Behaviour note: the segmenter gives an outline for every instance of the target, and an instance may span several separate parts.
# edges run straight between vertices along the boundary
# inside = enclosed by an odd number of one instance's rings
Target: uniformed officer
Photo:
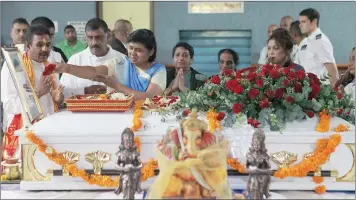
[[[328,74],[330,78],[329,81],[332,86],[335,84],[339,77],[337,68],[333,54],[333,47],[330,41],[326,35],[320,30],[319,26],[319,22],[320,16],[318,11],[312,8],[304,9],[299,15],[300,27],[302,33],[307,35],[307,39],[303,41],[299,46],[299,51],[298,55],[297,64],[298,64],[304,67],[306,72],[314,73],[316,75],[320,78],[324,77]]]

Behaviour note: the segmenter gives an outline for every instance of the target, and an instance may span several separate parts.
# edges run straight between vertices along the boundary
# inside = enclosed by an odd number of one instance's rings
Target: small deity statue
[[[198,114],[196,109],[192,109],[190,117],[181,121],[179,127],[169,131],[158,144],[156,151],[156,158],[158,162],[160,172],[156,180],[148,192],[147,199],[175,198],[196,199],[209,199],[213,198],[224,199],[231,199],[233,195],[231,190],[228,185],[227,179],[226,158],[229,151],[228,141],[217,141],[215,135],[207,131],[207,124],[202,120],[198,119]]]
[[[266,198],[270,197],[269,188],[270,183],[271,179],[270,177],[271,173],[269,160],[270,158],[265,147],[265,135],[262,129],[257,129],[254,133],[252,139],[252,143],[250,151],[247,155],[247,160],[246,167],[248,171],[249,175],[248,183],[246,192],[250,199],[263,199],[263,194]]]
[[[117,158],[116,168],[120,173],[119,187],[114,191],[118,195],[123,192],[123,199],[135,199],[135,193],[142,193],[141,184],[141,170],[142,164],[140,160],[140,155],[137,151],[134,142],[134,133],[128,127],[123,132],[121,136],[121,144],[119,150],[116,154]]]

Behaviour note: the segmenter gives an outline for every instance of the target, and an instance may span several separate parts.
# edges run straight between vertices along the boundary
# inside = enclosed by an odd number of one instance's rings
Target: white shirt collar
[[[308,36],[308,39],[314,39],[315,38],[317,34],[321,34],[322,33],[320,29],[321,28],[317,28],[313,33]]]
[[[106,55],[99,57],[98,57],[95,55],[91,53],[89,45],[87,48],[87,52],[89,55],[89,57],[93,57],[99,59],[107,59],[105,58],[112,54],[114,50],[110,47],[112,46],[107,45],[107,46],[109,49]]]
[[[21,52],[25,52],[26,50],[26,45],[24,44],[17,44],[14,46],[18,48],[18,50],[20,50]]]

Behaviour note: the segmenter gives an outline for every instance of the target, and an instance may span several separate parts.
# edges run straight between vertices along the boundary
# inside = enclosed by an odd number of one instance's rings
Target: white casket
[[[125,113],[74,113],[67,111],[62,111],[46,118],[37,123],[30,128],[44,143],[60,152],[70,151],[80,154],[80,159],[75,163],[79,169],[93,170],[93,166],[85,158],[85,154],[97,151],[102,151],[111,154],[111,160],[103,166],[102,171],[114,171],[116,158],[115,154],[120,144],[122,131],[127,127],[131,127],[133,117],[132,110]],[[62,167],[49,160],[43,153],[36,151],[37,147],[28,141],[23,130],[16,131],[22,145],[23,163],[23,178],[21,185],[21,190],[92,190],[109,189],[90,185],[78,178],[74,178],[62,173]],[[324,177],[324,184],[328,190],[355,190],[355,161],[354,157],[355,149],[355,144],[354,126],[339,118],[332,118],[331,127],[335,127],[339,124],[348,124],[352,131],[341,133],[342,141],[327,163],[321,167],[323,171],[328,171],[332,177]],[[266,144],[269,154],[283,151],[298,154],[296,163],[303,159],[303,154],[314,151],[317,139],[328,137],[334,133],[321,133],[314,131],[317,123],[317,117],[304,122],[289,123],[283,133],[265,130],[266,138]],[[155,157],[154,150],[157,143],[171,126],[179,126],[175,116],[169,116],[165,122],[161,122],[162,116],[146,112],[141,119],[145,128],[135,133],[141,140],[141,152],[142,160],[146,161]],[[231,128],[225,128],[221,133],[231,141],[231,154],[238,158],[241,162],[245,162],[245,155],[248,150],[253,130],[250,126],[238,126]],[[316,186],[311,176],[302,178],[289,177],[282,180],[273,177],[270,189],[275,190],[313,190]],[[247,176],[229,176],[229,183],[233,189],[245,189],[247,184]],[[155,179],[155,176],[142,183],[142,188],[147,189]],[[278,169],[277,165],[271,161],[272,169]]]

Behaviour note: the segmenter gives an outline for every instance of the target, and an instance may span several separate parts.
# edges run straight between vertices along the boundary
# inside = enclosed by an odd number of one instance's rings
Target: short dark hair
[[[85,30],[86,32],[88,31],[102,29],[106,34],[108,31],[108,27],[105,21],[99,18],[93,18],[91,19],[87,22],[85,26]]]
[[[181,47],[189,51],[190,58],[193,58],[194,56],[194,48],[189,44],[185,42],[180,42],[176,44],[173,49],[172,54],[172,56],[173,58],[177,48],[180,47]]]
[[[32,42],[34,34],[35,35],[48,35],[49,37],[50,33],[47,27],[46,27],[42,25],[32,25],[28,28],[30,29],[26,32],[26,42],[27,40],[28,44],[31,44]]]
[[[239,57],[238,53],[231,49],[227,48],[225,49],[221,49],[218,54],[218,60],[220,60],[220,55],[223,53],[230,53],[228,54],[232,55],[235,66],[237,66],[239,63]]]
[[[13,20],[12,25],[17,24],[15,23],[20,24],[24,24],[28,26],[29,26],[29,24],[25,18],[19,17],[21,18],[15,18],[17,19]]]
[[[289,54],[292,51],[293,47],[293,41],[288,31],[282,28],[277,28],[279,29],[276,29],[268,40],[268,41],[273,40],[286,51],[289,51]]]
[[[290,32],[299,36],[303,36],[303,35],[299,26],[300,24],[299,20],[295,21],[291,23]]]
[[[128,37],[128,43],[132,43],[130,42],[136,43],[140,43],[144,45],[146,49],[147,49],[150,51],[154,50],[154,53],[150,56],[148,60],[149,62],[153,62],[155,59],[156,58],[157,46],[156,42],[155,37],[152,31],[147,29],[138,29],[130,34]]]
[[[76,31],[74,27],[71,25],[67,25],[66,27],[65,25],[64,32],[68,29],[74,29],[72,30]]]
[[[319,26],[320,15],[318,11],[313,8],[308,8],[300,12],[299,16],[304,16],[308,17],[309,20],[312,21],[315,19],[317,19],[317,26]]]
[[[55,28],[55,26],[53,22],[53,21],[46,17],[42,16],[40,17],[36,17],[36,18],[32,20],[31,25],[32,26],[36,25],[40,25],[44,26],[48,29],[53,28]]]

